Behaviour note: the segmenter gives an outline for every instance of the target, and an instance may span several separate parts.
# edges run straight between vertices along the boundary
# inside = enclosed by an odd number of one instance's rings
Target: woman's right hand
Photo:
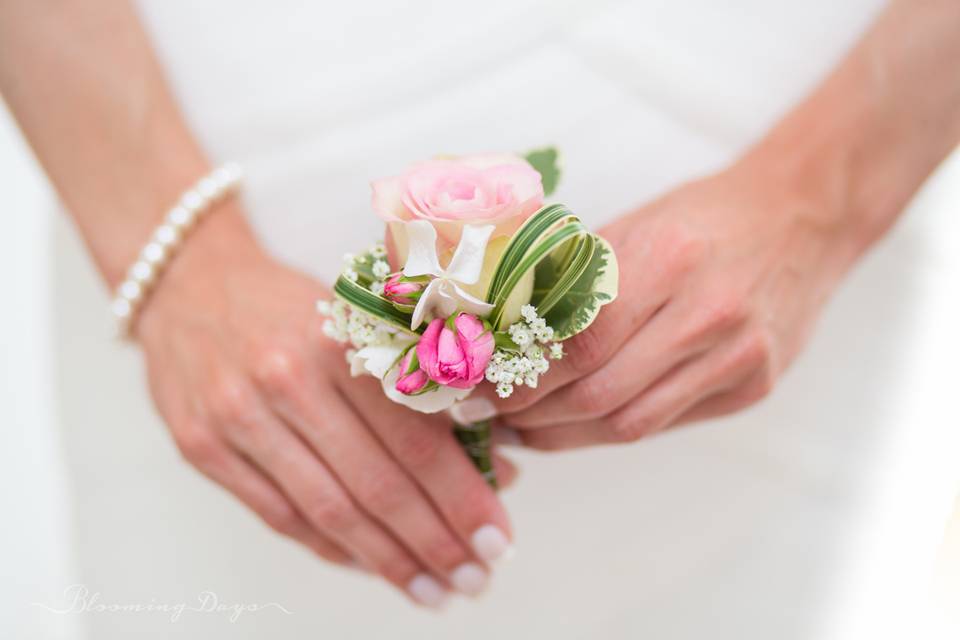
[[[330,561],[357,566],[381,575],[422,605],[441,606],[450,587],[473,596],[485,587],[490,564],[509,550],[510,529],[504,507],[456,443],[447,419],[414,413],[388,400],[372,377],[350,379],[342,347],[322,335],[322,319],[315,311],[315,301],[330,295],[321,284],[276,262],[261,250],[235,210],[225,206],[188,237],[144,308],[135,330],[145,352],[152,397],[184,456],[199,470],[232,492],[278,531],[299,541]],[[513,468],[500,459],[499,474],[509,480]]]

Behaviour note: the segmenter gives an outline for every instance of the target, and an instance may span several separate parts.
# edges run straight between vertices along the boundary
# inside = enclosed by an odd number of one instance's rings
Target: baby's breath
[[[397,330],[372,316],[352,308],[341,300],[337,299],[324,304],[318,303],[318,312],[328,317],[322,327],[325,335],[338,342],[351,344],[354,349],[360,349],[367,346],[389,344],[396,338]]]
[[[517,386],[525,385],[531,388],[537,388],[540,376],[548,371],[550,364],[548,359],[559,359],[563,356],[562,346],[558,343],[553,343],[554,330],[546,324],[546,320],[539,316],[534,306],[528,304],[521,307],[521,319],[508,327],[507,334],[519,350],[497,349],[489,362],[484,375],[488,381],[497,385],[495,390],[500,398],[509,397]]]
[[[366,288],[376,295],[382,295],[386,281],[391,271],[390,266],[386,259],[387,254],[385,246],[380,242],[371,246],[365,251],[359,254],[347,253],[343,255],[344,268],[341,273],[343,277]]]
[[[372,271],[375,277],[379,280],[385,279],[390,273],[390,266],[386,261],[378,259],[374,262],[372,267]]]

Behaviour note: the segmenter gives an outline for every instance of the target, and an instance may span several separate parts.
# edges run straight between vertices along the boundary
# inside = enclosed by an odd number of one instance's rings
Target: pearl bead
[[[119,291],[120,295],[132,304],[136,303],[142,297],[143,290],[140,284],[129,279],[122,284]]]
[[[156,229],[153,237],[155,242],[166,247],[171,247],[177,244],[180,239],[180,235],[178,227],[168,224],[164,224]]]
[[[132,305],[126,298],[119,298],[114,300],[111,306],[112,312],[118,319],[123,320],[130,317],[132,310]]]
[[[152,282],[155,273],[152,267],[147,263],[139,259],[131,268],[128,277],[132,280],[139,283],[144,286]]]
[[[218,196],[221,188],[221,183],[211,175],[201,180],[197,185],[196,189],[203,198],[207,200],[211,200]]]
[[[165,248],[161,245],[155,242],[149,242],[144,248],[141,255],[143,261],[155,267],[163,261],[166,253]]]
[[[179,204],[168,212],[167,219],[168,224],[178,227],[185,227],[189,226],[193,219],[193,213]]]
[[[225,165],[199,180],[197,184],[182,195],[178,204],[168,211],[164,222],[153,233],[149,242],[143,248],[138,259],[129,269],[126,280],[120,285],[111,304],[111,310],[117,320],[118,335],[130,336],[131,323],[153,284],[191,226],[218,200],[225,194],[234,190],[240,178],[240,168],[235,165]]]
[[[225,187],[233,184],[240,180],[242,176],[242,169],[237,163],[228,163],[217,169],[214,173],[214,177],[220,181]]]
[[[226,166],[224,166],[217,169],[211,174],[211,178],[222,188],[228,185],[231,181],[232,174]]]
[[[188,210],[191,214],[195,214],[206,205],[206,201],[204,197],[194,189],[189,189],[182,197],[181,202],[181,206]]]

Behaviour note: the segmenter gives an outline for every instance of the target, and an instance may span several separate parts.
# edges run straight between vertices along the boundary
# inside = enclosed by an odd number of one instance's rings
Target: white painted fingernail
[[[449,411],[454,420],[461,424],[468,424],[489,419],[496,415],[496,409],[491,401],[482,397],[469,398],[452,406]]]
[[[457,590],[462,593],[471,596],[479,596],[485,589],[489,579],[488,573],[477,563],[469,562],[459,565],[450,575],[450,581]]]
[[[488,524],[481,527],[474,532],[471,538],[472,547],[479,557],[489,563],[508,558],[513,555],[514,550],[507,536],[496,526]]]
[[[508,427],[493,427],[493,440],[495,444],[506,446],[523,446],[523,441],[518,431]]]
[[[448,594],[442,585],[429,575],[425,574],[418,574],[407,584],[407,589],[411,596],[418,602],[428,607],[436,609],[442,609],[447,601]]]

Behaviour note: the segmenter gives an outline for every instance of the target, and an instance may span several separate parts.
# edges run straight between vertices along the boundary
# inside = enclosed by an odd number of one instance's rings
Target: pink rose
[[[457,388],[471,388],[480,382],[484,377],[486,367],[494,351],[494,338],[492,332],[487,330],[477,317],[460,312],[453,321],[453,330],[449,327],[444,319],[437,318],[431,321],[417,345],[416,350],[420,365],[430,378],[441,385]]]
[[[438,159],[415,164],[401,175],[374,181],[372,203],[374,211],[387,222],[402,222],[420,219],[430,220],[437,229],[443,250],[456,244],[463,224],[495,224],[496,228],[492,237],[512,234],[523,221],[542,206],[544,197],[540,174],[524,159],[510,155],[477,155],[450,159]]]
[[[407,395],[412,395],[423,389],[428,384],[429,379],[426,373],[421,369],[416,357],[416,351],[410,348],[399,363],[399,372],[395,387],[400,393]]]
[[[422,277],[408,278],[399,273],[396,273],[389,277],[384,284],[383,296],[392,302],[399,304],[410,305],[416,305],[424,288],[428,282],[428,278]]]

